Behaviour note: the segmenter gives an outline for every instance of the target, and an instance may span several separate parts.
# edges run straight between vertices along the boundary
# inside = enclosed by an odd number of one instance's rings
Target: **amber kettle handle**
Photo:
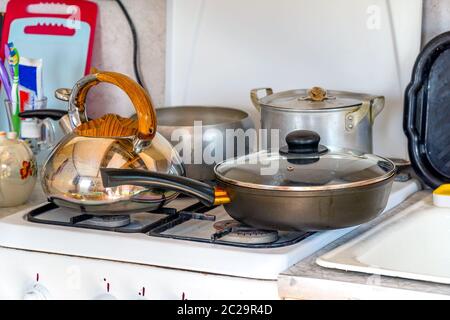
[[[77,127],[82,123],[87,122],[86,103],[86,98],[89,90],[96,85],[100,83],[107,83],[115,85],[124,91],[128,96],[133,104],[136,111],[138,124],[138,133],[137,137],[140,144],[148,142],[155,136],[157,127],[155,110],[151,98],[144,88],[127,76],[119,73],[102,71],[86,76],[77,82],[72,90],[69,100],[69,115],[73,127]]]

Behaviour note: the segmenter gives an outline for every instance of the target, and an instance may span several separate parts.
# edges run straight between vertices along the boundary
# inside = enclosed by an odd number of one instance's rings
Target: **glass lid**
[[[395,165],[389,160],[370,154],[359,153],[345,149],[329,149],[319,144],[320,138],[315,132],[299,130],[291,133],[286,138],[288,145],[277,152],[262,151],[238,158],[226,161],[216,166],[216,173],[219,179],[225,182],[245,187],[260,189],[292,191],[333,190],[367,185],[383,181],[393,176],[395,172]]]
[[[275,108],[311,111],[345,108],[357,106],[360,106],[366,95],[348,92],[334,91],[327,91],[319,87],[315,87],[308,90],[294,90],[281,92],[269,95],[261,99],[260,102],[263,105],[267,105]]]

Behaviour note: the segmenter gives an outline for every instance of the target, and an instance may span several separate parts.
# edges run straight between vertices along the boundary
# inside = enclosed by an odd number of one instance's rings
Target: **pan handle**
[[[265,91],[266,95],[266,96],[274,94],[273,93],[273,89],[271,88],[257,88],[251,90],[250,95],[251,100],[256,109],[260,112],[261,110],[260,99],[258,95],[259,92],[263,90]]]
[[[215,188],[205,183],[192,179],[180,176],[149,171],[136,169],[124,169],[102,168],[100,171],[104,188],[115,187],[123,185],[133,185],[148,188],[159,188],[178,192],[197,199],[204,204],[208,206],[215,206],[231,202],[225,190],[215,187]]]

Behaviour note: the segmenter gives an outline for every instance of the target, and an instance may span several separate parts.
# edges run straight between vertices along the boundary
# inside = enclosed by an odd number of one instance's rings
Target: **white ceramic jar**
[[[17,138],[17,134],[13,132],[8,133],[0,132],[0,207],[8,207],[21,205],[27,201],[33,191],[37,178],[37,168],[35,158],[31,150],[25,142]]]

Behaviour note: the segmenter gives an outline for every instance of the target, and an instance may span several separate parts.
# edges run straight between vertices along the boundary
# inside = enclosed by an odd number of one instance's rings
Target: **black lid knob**
[[[296,153],[305,154],[318,153],[319,144],[320,140],[320,136],[316,132],[305,130],[297,130],[290,133],[286,136],[286,140],[288,147],[289,153]]]
[[[319,144],[320,140],[319,134],[313,131],[305,130],[298,130],[291,132],[286,136],[286,140],[287,146],[280,149],[280,152],[283,153],[306,155],[318,155],[323,153],[327,151],[327,148]]]

